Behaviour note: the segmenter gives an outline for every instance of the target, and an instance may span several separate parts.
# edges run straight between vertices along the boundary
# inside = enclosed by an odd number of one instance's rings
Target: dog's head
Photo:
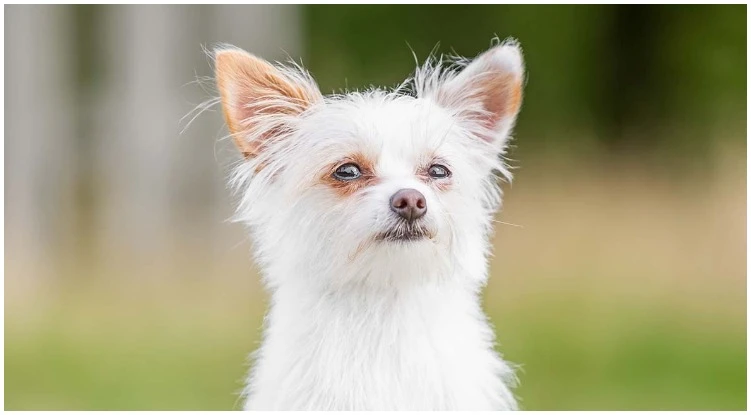
[[[374,90],[324,97],[311,77],[302,68],[274,65],[238,49],[225,49],[215,52],[216,76],[226,121],[235,143],[245,159],[234,172],[233,184],[241,196],[237,218],[251,225],[260,262],[265,267],[286,267],[284,258],[294,257],[298,272],[305,271],[323,278],[354,278],[389,281],[388,276],[432,274],[431,269],[465,259],[484,267],[487,235],[493,214],[500,202],[497,174],[511,178],[503,159],[508,137],[520,107],[524,75],[522,53],[514,41],[493,47],[470,62],[457,61],[447,68],[429,60],[409,81],[392,91]]]

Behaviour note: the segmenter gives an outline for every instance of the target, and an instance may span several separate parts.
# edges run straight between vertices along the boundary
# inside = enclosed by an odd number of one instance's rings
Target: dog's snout
[[[410,222],[420,218],[425,215],[427,208],[426,201],[424,195],[415,189],[401,189],[392,196],[390,200],[390,204],[391,210]]]

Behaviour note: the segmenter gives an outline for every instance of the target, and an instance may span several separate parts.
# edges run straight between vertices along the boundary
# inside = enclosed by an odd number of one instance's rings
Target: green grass
[[[745,333],[741,325],[713,330],[679,325],[680,315],[670,315],[668,310],[618,310],[588,309],[586,314],[561,311],[561,307],[537,310],[537,316],[514,321],[512,326],[500,325],[501,349],[509,360],[521,363],[519,395],[524,409],[549,410],[703,410],[746,409],[746,354]],[[592,317],[609,310],[607,325],[592,323]]]
[[[61,322],[67,316],[35,326],[33,332],[15,333],[13,329],[6,328],[5,365],[5,395],[6,409],[69,409],[102,410],[233,409],[245,370],[245,359],[255,340],[254,329],[239,326],[231,327],[220,320],[210,321],[196,319],[192,310],[186,310],[191,317],[182,322],[159,314],[124,323],[105,315],[68,314],[73,319],[88,319],[88,325],[82,329]],[[237,310],[239,316],[247,310]]]
[[[217,310],[151,306],[135,315],[89,312],[79,303],[75,309],[60,308],[32,325],[6,325],[5,368],[5,389],[6,409],[236,409],[248,353],[257,343],[261,307],[245,307],[232,300]],[[732,409],[746,409],[746,354],[745,331],[741,324],[729,323],[719,316],[715,324],[681,324],[682,316],[665,309],[633,309],[591,305],[572,298],[560,298],[551,302],[531,301],[522,307],[491,310],[506,358],[523,366],[519,373],[521,384],[517,391],[524,409]]]

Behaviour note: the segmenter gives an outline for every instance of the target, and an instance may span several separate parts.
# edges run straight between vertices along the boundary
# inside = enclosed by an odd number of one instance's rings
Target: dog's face
[[[430,274],[432,267],[450,264],[456,258],[479,252],[478,262],[483,263],[491,218],[500,200],[496,174],[509,176],[501,157],[520,105],[523,73],[521,54],[515,44],[500,44],[480,56],[458,73],[427,65],[416,72],[412,94],[377,90],[323,98],[313,80],[299,69],[279,68],[239,50],[219,51],[216,55],[217,78],[227,123],[244,160],[235,173],[235,184],[242,197],[237,217],[251,225],[262,265],[273,266],[284,256],[295,256],[298,265],[318,276],[389,281],[391,277]]]

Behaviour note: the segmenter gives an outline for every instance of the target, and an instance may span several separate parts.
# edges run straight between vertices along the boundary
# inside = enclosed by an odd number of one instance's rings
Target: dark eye
[[[356,180],[356,179],[360,178],[362,174],[359,166],[353,163],[348,163],[342,165],[337,168],[333,175],[337,180],[346,181]]]
[[[428,170],[428,173],[431,178],[437,179],[441,179],[450,177],[451,173],[448,168],[442,165],[438,164],[432,164]]]

